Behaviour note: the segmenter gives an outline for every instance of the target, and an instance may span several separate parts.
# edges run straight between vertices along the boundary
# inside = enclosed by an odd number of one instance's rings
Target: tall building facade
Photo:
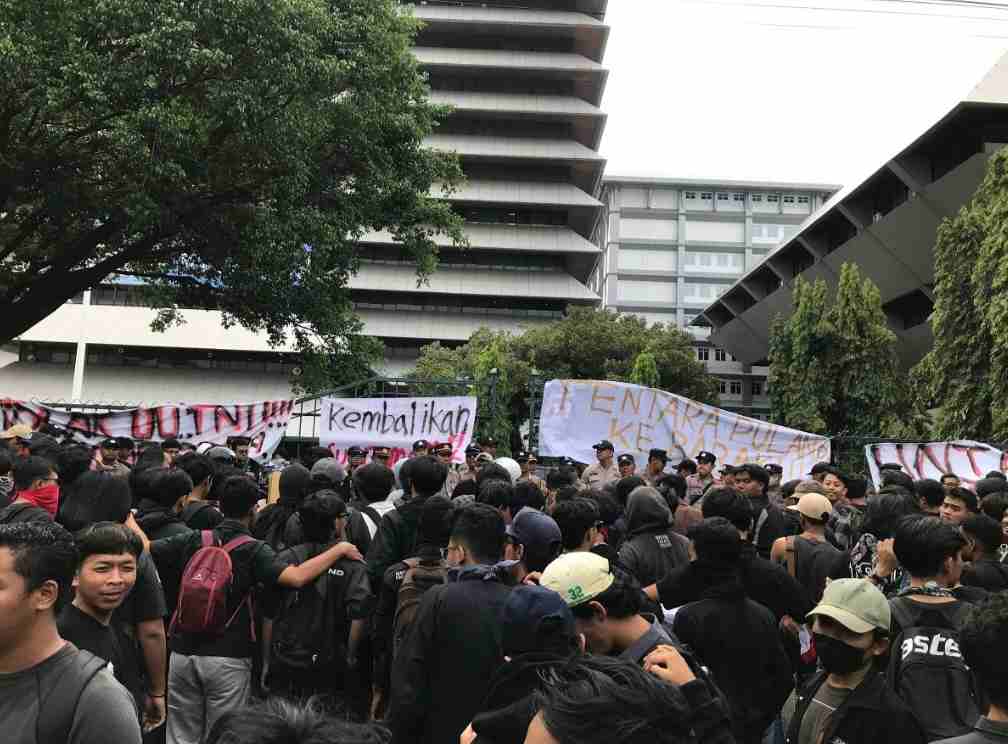
[[[382,339],[388,352],[381,372],[396,376],[412,368],[422,346],[434,342],[460,344],[481,327],[515,332],[560,317],[569,304],[599,304],[599,295],[587,286],[601,249],[591,240],[603,208],[597,196],[605,163],[597,151],[607,117],[599,108],[607,76],[602,60],[609,32],[604,22],[607,0],[494,0],[402,3],[424,23],[413,52],[429,80],[433,101],[454,107],[452,113],[426,141],[426,146],[459,154],[467,182],[447,198],[464,220],[470,248],[461,252],[443,241],[439,268],[425,285],[417,287],[415,266],[387,233],[372,233],[362,239],[360,272],[350,280],[351,297],[366,334]],[[161,334],[149,331],[152,311],[142,306],[135,287],[113,280],[69,302],[0,352],[0,395],[57,401],[78,400],[132,403],[172,400],[253,400],[288,396],[298,360],[291,349],[270,349],[264,337],[236,328],[222,329],[218,312],[195,309],[184,312],[188,324]]]
[[[838,191],[840,187],[817,184],[606,177],[600,194],[605,211],[594,236],[602,255],[588,286],[602,297],[603,306],[642,316],[650,322],[670,323],[693,334],[695,355],[719,381],[721,407],[764,419],[770,414],[766,367],[739,363],[728,352],[709,343],[710,328],[690,324],[700,316],[702,310],[732,286],[735,281],[798,232],[800,225]]]

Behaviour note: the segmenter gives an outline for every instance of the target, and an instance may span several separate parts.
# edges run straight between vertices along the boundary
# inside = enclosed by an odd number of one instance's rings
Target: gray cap
[[[333,485],[337,485],[343,482],[346,474],[343,466],[333,457],[319,459],[313,466],[311,470],[312,479],[316,481],[323,479]]]
[[[234,461],[236,457],[235,453],[230,449],[223,446],[213,446],[205,452],[206,456],[212,460],[217,461],[225,460],[226,461]]]

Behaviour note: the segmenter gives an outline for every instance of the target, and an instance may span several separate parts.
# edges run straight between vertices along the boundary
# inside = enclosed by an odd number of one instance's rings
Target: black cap
[[[733,465],[729,464],[725,464],[720,468],[719,472],[722,474],[734,474],[738,469]]]
[[[900,463],[889,462],[887,463],[883,463],[879,468],[880,471],[891,470],[897,471],[901,471],[904,469]]]
[[[465,452],[466,456],[470,456],[474,457],[480,454],[482,451],[481,447],[477,444],[471,444],[466,447]]]
[[[668,463],[668,459],[667,450],[654,448],[649,451],[649,459],[658,459],[662,461],[663,465]]]
[[[517,453],[514,458],[516,462],[521,463],[527,462],[529,459],[529,453],[523,450]]]
[[[634,464],[635,460],[633,456],[629,454],[621,454],[617,459],[618,465],[630,464]]]
[[[492,437],[485,437],[480,440],[480,445],[488,447],[493,447],[497,446],[496,440]]]
[[[238,436],[229,437],[227,441],[232,446],[242,446],[251,444],[251,440],[249,437],[240,435]]]
[[[614,452],[614,446],[609,440],[603,440],[593,445],[593,449],[598,450],[603,450],[607,449]]]
[[[162,448],[166,450],[171,449],[180,449],[182,445],[176,438],[165,439],[162,443]]]
[[[383,447],[376,447],[372,449],[372,453],[373,457],[378,458],[389,458],[391,454],[390,448],[382,446]]]
[[[100,447],[107,449],[119,449],[119,441],[115,438],[110,437],[102,440],[99,444]]]
[[[828,462],[817,462],[812,468],[809,473],[809,475],[817,475],[824,472],[827,472],[832,469],[833,466]]]
[[[117,444],[116,446],[121,449],[133,448],[135,442],[129,437],[122,436],[124,437],[117,437],[116,440]]]
[[[769,463],[764,466],[767,471],[772,474],[778,475],[783,473],[783,469],[781,465],[774,463]]]
[[[440,454],[445,454],[445,451],[450,454],[453,450],[452,444],[448,442],[443,442],[441,443],[436,443],[433,447],[433,452]]]
[[[426,440],[422,439],[415,441],[412,445],[412,451],[416,452],[420,450],[425,450],[430,448],[430,443]]]
[[[362,447],[358,446],[351,446],[348,450],[348,456],[352,458],[357,457],[366,457],[368,451]]]
[[[708,463],[712,464],[717,461],[717,457],[712,452],[706,451],[700,451],[695,459],[699,463]]]

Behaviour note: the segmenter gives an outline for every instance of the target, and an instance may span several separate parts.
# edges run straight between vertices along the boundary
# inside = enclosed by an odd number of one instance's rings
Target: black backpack
[[[36,739],[39,744],[68,741],[80,699],[84,691],[94,678],[105,669],[109,667],[109,662],[85,650],[78,649],[72,660],[68,663],[61,665],[58,677],[39,700],[38,708],[39,714],[36,723]]]
[[[297,590],[286,591],[278,614],[274,621],[271,649],[271,658],[287,667],[307,670],[327,667],[344,656],[343,651],[345,644],[344,623],[338,622],[335,613],[342,610],[342,597],[330,596],[330,573],[343,571],[337,565],[322,574],[313,582]],[[322,552],[320,546],[313,544],[301,544],[292,549],[298,565]]]
[[[890,602],[895,626],[900,629],[892,640],[887,678],[888,684],[908,705],[930,741],[960,736],[972,730],[980,715],[981,703],[975,678],[960,652],[958,628],[969,605],[961,602],[956,608],[941,605],[919,603],[904,597],[898,597]]]

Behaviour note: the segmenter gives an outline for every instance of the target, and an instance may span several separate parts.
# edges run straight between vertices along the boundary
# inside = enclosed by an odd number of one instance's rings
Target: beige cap
[[[0,439],[26,438],[32,434],[32,428],[27,424],[19,423],[13,425],[6,430],[0,433]]]
[[[615,580],[611,571],[609,561],[601,556],[588,552],[572,552],[561,555],[547,566],[540,579],[540,585],[552,590],[561,595],[569,606],[573,607],[589,601],[606,591]]]
[[[876,629],[889,633],[891,624],[891,612],[889,603],[881,591],[868,579],[839,579],[831,581],[827,586],[820,602],[807,616],[811,618],[818,615],[828,617],[855,633],[863,634]]]
[[[796,505],[789,506],[787,509],[798,512],[807,518],[823,522],[827,521],[832,511],[831,503],[827,497],[817,493],[805,493],[801,497]]]

